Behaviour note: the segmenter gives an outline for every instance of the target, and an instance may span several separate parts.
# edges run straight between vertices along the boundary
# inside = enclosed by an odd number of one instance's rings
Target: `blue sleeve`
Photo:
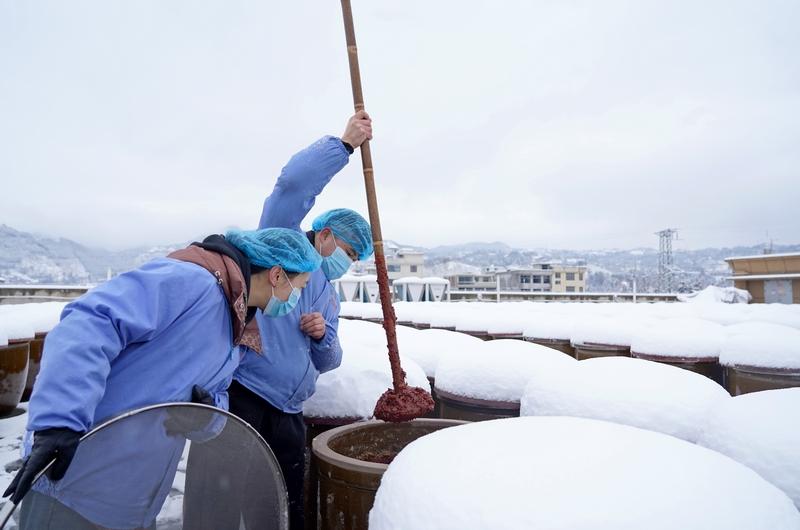
[[[270,196],[265,200],[258,228],[279,227],[300,230],[300,224],[315,203],[315,199],[332,178],[337,173],[346,165],[349,159],[349,154],[340,139],[330,136],[326,136],[294,155],[283,169]]]
[[[339,301],[335,291],[328,281],[315,304],[327,298],[327,303],[320,309],[326,324],[326,332],[324,337],[318,341],[311,339],[310,344],[310,357],[317,370],[322,373],[335,369],[340,365],[343,354],[338,337]]]
[[[164,259],[148,263],[140,268],[121,275],[91,290],[85,295],[65,307],[59,324],[48,334],[40,372],[37,378],[29,409],[28,429],[33,431],[54,427],[64,427],[83,432],[92,428],[96,408],[104,394],[112,363],[128,346],[154,338],[185,312],[199,299],[218,287],[209,274],[209,282],[200,282],[196,274],[181,274],[176,261]]]

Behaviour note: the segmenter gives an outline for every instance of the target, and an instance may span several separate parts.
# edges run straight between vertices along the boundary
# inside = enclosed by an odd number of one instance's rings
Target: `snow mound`
[[[726,455],[758,472],[761,476],[783,490],[800,510],[800,430],[798,426],[798,414],[800,410],[800,387],[749,393],[718,403],[708,424],[704,429],[698,443]]]
[[[434,377],[436,370],[441,358],[446,355],[458,355],[463,350],[475,347],[483,343],[481,339],[461,333],[438,329],[430,329],[426,330],[420,330],[414,335],[410,335],[398,340],[401,353],[409,357],[420,365],[428,377]]]
[[[622,357],[606,357],[581,361],[571,370],[563,370],[550,373],[539,372],[532,376],[521,400],[521,416],[572,416],[609,421],[664,433],[693,442],[697,440],[701,429],[714,406],[731,399],[727,392],[718,384],[702,375],[672,366],[654,362]]]
[[[518,340],[504,339],[476,343],[474,347],[463,348],[455,355],[448,355],[441,358],[435,373],[436,388],[447,392],[472,398],[500,401],[519,402],[528,381],[537,372],[544,374],[554,374],[560,370],[572,368],[577,361],[559,351],[536,344]]]
[[[748,304],[752,299],[751,294],[745,290],[732,287],[709,286],[701,290],[688,294],[679,294],[677,299],[682,302],[686,302],[706,304],[712,303],[727,303]]]
[[[45,302],[43,303],[33,303],[14,305],[6,305],[0,306],[0,326],[11,340],[33,338],[36,333],[45,333],[50,331],[60,322],[60,316],[67,302]]]
[[[726,337],[725,327],[719,324],[705,320],[694,318],[677,318],[658,321],[649,327],[634,334],[631,343],[631,351],[636,353],[664,357],[717,359],[722,345]]]
[[[727,337],[722,343],[719,358],[720,365],[729,366],[752,366],[783,369],[800,369],[800,330],[791,327],[774,324],[767,324],[751,322],[730,326]]]
[[[523,337],[532,339],[552,339],[567,340],[571,339],[574,325],[572,318],[564,314],[539,314],[532,318],[528,321],[523,330]]]
[[[633,335],[646,331],[652,323],[652,319],[622,316],[618,317],[601,317],[583,318],[574,322],[571,338],[572,343],[576,345],[590,343],[619,346],[630,346]]]
[[[14,306],[3,306],[0,312],[0,337],[6,337],[6,345],[8,340],[31,339],[35,337],[35,331],[27,311],[24,310],[24,306],[20,305]]]
[[[383,329],[379,324],[348,321],[340,330],[343,352],[342,363],[338,368],[320,375],[316,385],[316,392],[304,403],[304,416],[311,417],[352,418],[371,418],[378,398],[393,385],[384,334],[381,343],[377,332],[383,333]],[[430,392],[430,385],[422,368],[411,359],[401,355],[401,364],[406,373],[406,380],[409,385],[420,387]],[[374,330],[365,326],[373,326]]]
[[[608,530],[731,530],[787,530],[800,528],[800,514],[786,495],[750,469],[718,453],[663,434],[600,421],[560,417],[524,417],[473,423],[441,430],[418,439],[401,451],[383,475],[370,516],[370,530],[487,530],[491,529]]]

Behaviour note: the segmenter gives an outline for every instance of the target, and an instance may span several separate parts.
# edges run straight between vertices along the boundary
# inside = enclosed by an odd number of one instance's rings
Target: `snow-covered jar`
[[[704,375],[722,385],[722,370],[718,361],[722,344],[726,337],[725,327],[715,322],[697,318],[673,318],[654,322],[652,325],[633,334],[631,341],[631,357],[668,364]]]
[[[415,332],[398,334],[399,348],[401,353],[419,364],[425,372],[431,387],[435,404],[435,408],[429,417],[440,418],[440,402],[435,391],[435,373],[441,359],[447,355],[458,355],[462,352],[483,343],[480,339],[461,333],[440,329],[427,329],[423,330],[411,330]]]
[[[602,357],[574,363],[573,370],[562,370],[551,373],[538,372],[530,378],[521,402],[521,416],[570,416],[609,421],[664,433],[692,442],[696,441],[710,414],[722,402],[732,399],[722,386],[699,374],[661,363],[623,357]]]
[[[362,319],[370,322],[379,323],[383,323],[383,312],[382,307],[380,303],[364,303],[362,311]]]
[[[12,413],[19,404],[26,386],[29,360],[29,342],[34,339],[34,330],[17,306],[16,310],[8,310],[6,307],[0,315],[0,417]]]
[[[798,426],[798,412],[800,408],[800,387],[750,393],[716,403],[697,443],[726,455],[756,471],[763,477],[784,491],[800,510],[800,430]]]
[[[460,421],[441,419],[418,419],[408,422],[390,423],[379,421],[360,422],[330,430],[316,437],[312,444],[312,466],[316,472],[311,481],[316,481],[310,490],[312,503],[307,502],[306,527],[334,530],[366,530],[375,495],[389,462],[408,444],[420,438],[442,429],[464,424]],[[312,504],[320,507],[311,514],[308,505]]]
[[[365,304],[359,302],[345,301],[340,302],[340,310],[339,315],[341,319],[359,320],[362,318],[363,310]]]
[[[500,339],[513,339],[522,340],[525,327],[532,317],[530,313],[526,312],[522,306],[518,309],[513,306],[518,304],[505,304],[502,311],[497,314],[487,326],[487,332],[491,339],[495,340]],[[520,302],[520,306],[524,305]]]
[[[435,375],[435,392],[440,402],[442,418],[476,421],[507,417],[519,416],[520,399],[531,376],[537,372],[550,373],[571,367],[575,360],[555,350],[536,344],[515,340],[494,340],[463,348],[456,354],[446,355],[440,359]]]
[[[17,328],[16,332],[12,332],[12,335],[18,335],[17,342],[23,339],[28,343],[29,355],[27,378],[21,401],[26,402],[30,397],[35,380],[39,372],[46,335],[58,324],[62,311],[68,302],[45,302],[14,305],[8,305],[0,306],[0,326],[5,324]]]
[[[399,453],[382,477],[369,520],[369,530],[402,530],[423,528],[427,530],[544,529],[593,530],[710,530],[747,529],[794,530],[800,527],[800,515],[788,496],[749,468],[721,454],[668,435],[609,422],[569,417],[523,417],[468,424],[441,430],[414,441]]]
[[[379,323],[351,320],[340,320],[338,334],[343,352],[341,365],[333,370],[320,375],[316,384],[316,391],[304,404],[304,419],[308,429],[306,439],[310,447],[316,437],[336,428],[356,423],[361,424],[373,417],[374,408],[380,396],[393,385],[387,349],[385,331]],[[403,344],[410,342],[409,334],[423,333],[410,327],[397,326],[398,342],[401,349],[401,361],[408,384],[430,391],[430,385],[422,368],[410,358],[402,354]],[[314,458],[309,465],[309,499],[306,506],[307,517],[315,518],[318,510],[316,493],[319,485],[318,459]],[[324,505],[319,507],[322,514],[328,508]]]
[[[572,331],[571,343],[575,350],[576,358],[580,360],[599,357],[614,356],[629,356],[631,341],[634,334],[647,327],[651,321],[640,318],[617,316],[613,317],[605,316],[588,316],[575,321]]]
[[[800,387],[800,330],[785,325],[759,322],[750,322],[727,326],[727,336],[721,347],[720,364],[725,368],[725,379],[729,392],[733,395],[737,395],[764,390],[794,387]]]
[[[572,335],[573,323],[573,318],[568,314],[557,312],[551,313],[538,313],[527,322],[523,331],[523,336],[524,340],[555,349],[574,357],[575,355],[575,350],[570,341]]]

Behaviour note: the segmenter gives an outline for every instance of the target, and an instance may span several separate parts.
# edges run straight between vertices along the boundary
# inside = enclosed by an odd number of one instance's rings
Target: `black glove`
[[[209,415],[207,411],[185,410],[179,410],[174,413],[170,410],[167,411],[169,417],[163,422],[168,436],[180,436],[189,437],[190,434],[197,431],[201,431],[207,427]],[[191,402],[212,406],[216,406],[213,396],[207,391],[199,385],[194,385],[192,391]]]
[[[212,395],[206,390],[202,387],[198,385],[194,385],[192,389],[192,397],[191,402],[203,404],[211,406],[216,406],[215,401]]]
[[[80,440],[81,433],[65,428],[52,428],[35,432],[32,450],[15,477],[4,493],[3,497],[11,496],[11,500],[16,506],[29,491],[36,476],[55,458],[55,462],[47,474],[50,479],[56,481],[63,478],[73,458]]]

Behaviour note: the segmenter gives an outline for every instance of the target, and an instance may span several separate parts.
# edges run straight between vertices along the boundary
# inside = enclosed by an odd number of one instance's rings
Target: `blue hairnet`
[[[366,260],[373,252],[373,246],[370,225],[361,215],[351,209],[340,208],[327,211],[314,219],[312,226],[314,231],[319,231],[325,228],[330,228],[333,232],[335,237],[339,238],[351,245],[353,249],[358,255],[358,260]]]
[[[245,254],[252,264],[265,268],[269,268],[277,265],[290,272],[311,272],[320,267],[322,259],[310,243],[305,235],[297,231],[283,228],[267,228],[267,229],[247,231],[241,230],[230,230],[225,235],[225,239]]]

